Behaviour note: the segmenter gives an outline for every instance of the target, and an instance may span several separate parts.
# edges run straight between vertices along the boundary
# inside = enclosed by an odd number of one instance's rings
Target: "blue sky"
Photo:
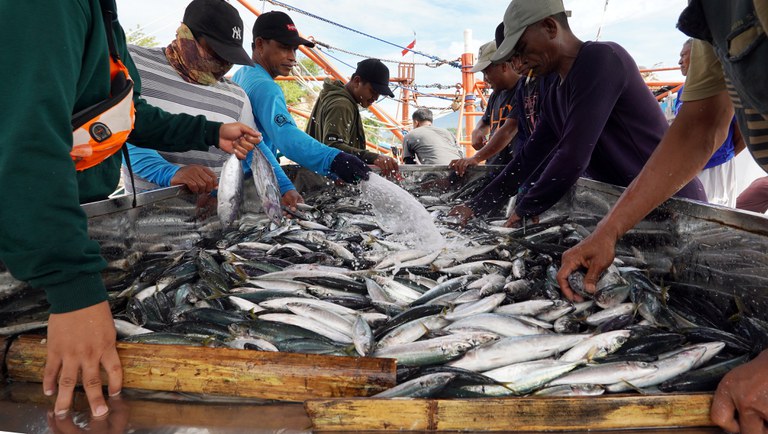
[[[417,41],[415,49],[443,59],[457,59],[464,51],[464,29],[471,30],[470,50],[475,53],[480,45],[492,39],[494,29],[501,20],[509,2],[505,0],[478,1],[436,0],[283,0],[284,3],[387,41],[403,46],[411,42],[415,31]],[[617,42],[626,48],[641,67],[676,66],[681,45],[686,38],[674,27],[678,16],[686,4],[687,0],[645,0],[641,1],[613,0],[606,5],[606,0],[565,0],[565,8],[572,11],[570,23],[575,34],[583,40],[594,40],[600,27],[600,40]],[[372,57],[396,60],[408,59],[417,62],[425,62],[430,59],[415,55],[401,56],[400,49],[299,13],[275,6],[265,1],[250,1],[251,5],[261,11],[278,10],[289,13],[301,33],[333,46]],[[127,31],[141,25],[143,33],[155,36],[163,46],[171,41],[189,0],[117,0],[121,22]],[[452,85],[461,81],[460,71],[448,65],[435,68],[416,66],[416,85],[439,84]],[[246,28],[245,47],[250,53],[251,31],[255,16],[236,0],[229,0],[240,12]],[[347,76],[355,70],[343,64],[354,65],[363,58],[331,50],[328,54],[340,59],[334,63]],[[657,74],[662,80],[683,80],[678,71]],[[428,106],[445,106],[447,102],[423,97],[419,103]],[[395,116],[396,105],[391,101],[382,101],[382,107]],[[388,64],[394,76],[396,65]]]

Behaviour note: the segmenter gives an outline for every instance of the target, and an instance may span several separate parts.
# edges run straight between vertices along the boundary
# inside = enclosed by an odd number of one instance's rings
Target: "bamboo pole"
[[[437,400],[423,399],[361,399],[311,400],[304,403],[315,431],[485,431],[489,432],[554,431],[680,427],[704,427],[713,426],[709,416],[712,395],[704,394],[684,395],[616,395],[595,397],[559,398],[552,397],[532,398],[464,399]]]
[[[286,353],[276,353],[234,349],[165,345],[155,345],[117,342],[117,347],[123,369],[123,386],[129,388],[257,398],[296,402],[312,398],[331,397],[368,396],[395,386],[395,360]],[[6,353],[7,375],[11,380],[41,382],[47,353],[44,336],[21,336],[12,342]]]

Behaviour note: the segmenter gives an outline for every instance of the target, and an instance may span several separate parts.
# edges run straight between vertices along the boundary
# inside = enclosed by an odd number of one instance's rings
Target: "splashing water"
[[[361,182],[362,199],[370,203],[377,222],[385,230],[394,234],[394,240],[415,248],[433,250],[445,247],[445,240],[435,225],[429,213],[413,196],[400,187],[376,174],[371,173],[368,181]]]

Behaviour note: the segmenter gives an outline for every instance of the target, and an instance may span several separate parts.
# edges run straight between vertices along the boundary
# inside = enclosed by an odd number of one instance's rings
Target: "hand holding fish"
[[[573,301],[583,301],[582,297],[575,293],[568,284],[568,276],[573,272],[581,268],[587,269],[584,279],[584,287],[587,292],[592,293],[596,292],[596,284],[603,271],[613,262],[617,237],[611,235],[599,227],[594,232],[578,244],[565,252],[562,257],[561,267],[557,275],[557,280],[564,296]]]
[[[238,159],[245,159],[247,153],[251,151],[262,139],[261,133],[239,122],[222,124],[219,131],[219,148],[228,153],[236,155]]]
[[[303,197],[295,190],[290,190],[282,195],[281,201],[281,205],[293,211],[297,211],[297,204],[304,203]],[[284,212],[284,215],[289,218],[291,217],[291,214],[287,212]]]
[[[519,216],[513,212],[504,224],[503,227],[511,228],[515,228],[520,227],[525,223],[524,218]],[[539,223],[539,216],[531,216],[533,217],[527,218],[531,223],[535,224]]]
[[[766,421],[768,421],[768,397],[765,392],[768,387],[768,351],[764,351],[750,362],[733,369],[721,380],[714,396],[711,408],[711,420],[728,432],[738,432],[746,434],[763,433]]]
[[[180,168],[172,178],[170,182],[170,186],[180,185],[184,185],[193,193],[209,193],[218,186],[218,180],[216,175],[212,170],[207,167],[198,165],[188,165]]]
[[[44,370],[43,385],[44,393],[48,396],[58,393],[54,408],[55,416],[65,415],[72,406],[74,390],[80,373],[92,415],[97,418],[106,416],[109,411],[102,392],[102,383],[100,375],[100,366],[106,371],[108,380],[108,395],[114,396],[120,393],[122,385],[122,369],[115,345],[116,335],[114,323],[108,302],[104,302],[68,313],[51,314],[49,318],[47,341],[47,358]]]

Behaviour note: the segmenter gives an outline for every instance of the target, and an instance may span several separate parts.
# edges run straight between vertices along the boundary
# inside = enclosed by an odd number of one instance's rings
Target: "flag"
[[[408,51],[412,50],[415,46],[416,40],[414,36],[414,40],[411,43],[406,46],[406,49],[402,50],[402,55],[404,56],[406,55]]]

